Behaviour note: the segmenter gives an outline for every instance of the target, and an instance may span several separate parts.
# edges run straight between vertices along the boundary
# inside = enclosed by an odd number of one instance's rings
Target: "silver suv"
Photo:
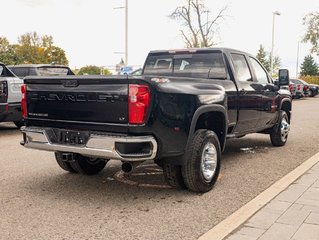
[[[14,122],[17,127],[21,127],[22,123],[21,106],[21,98],[22,96],[20,88],[24,81],[17,77],[2,63],[0,63],[0,122]]]
[[[9,65],[8,67],[14,74],[20,78],[23,78],[27,76],[59,76],[74,75],[74,74],[69,67],[63,65],[43,64],[21,64],[19,65]]]

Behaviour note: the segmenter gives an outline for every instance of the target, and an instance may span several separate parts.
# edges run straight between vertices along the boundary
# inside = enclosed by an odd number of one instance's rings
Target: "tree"
[[[310,42],[312,46],[311,51],[313,53],[317,53],[315,54],[319,55],[319,12],[314,12],[307,15],[303,18],[303,25],[305,25],[307,27],[307,31],[303,39],[304,42]]]
[[[205,5],[203,0],[185,0],[185,5],[176,8],[174,12],[170,14],[169,18],[176,20],[180,22],[183,29],[180,30],[185,42],[187,48],[191,48],[206,47],[210,47],[216,44],[214,37],[217,31],[217,29],[221,20],[224,20],[225,16],[224,14],[227,9],[227,7],[222,8],[217,15],[211,20],[208,18],[209,10]]]
[[[275,75],[276,75],[281,66],[281,61],[280,57],[276,56],[274,56],[273,59],[273,71],[275,71]],[[268,65],[266,66],[269,66],[269,69],[265,68],[270,72],[270,66],[271,58],[269,53]]]
[[[68,65],[68,61],[66,57],[65,52],[64,50],[60,48],[55,46],[52,46],[48,48],[45,48],[43,52],[44,58],[43,62],[48,63],[60,64],[64,65]]]
[[[309,55],[304,58],[304,62],[301,65],[301,70],[300,74],[303,76],[314,76],[319,74],[319,71],[318,66],[315,61],[313,57],[310,55]]]
[[[17,63],[18,61],[19,63],[19,58],[16,53],[16,51],[17,45],[10,45],[9,41],[4,37],[0,37],[0,62],[2,62],[8,65],[12,65]]]
[[[101,68],[97,66],[92,65],[88,65],[88,66],[83,67],[79,69],[78,75],[100,75],[101,73]]]
[[[48,35],[40,36],[35,32],[31,33],[27,33],[22,35],[18,38],[18,44],[12,45],[9,42],[6,38],[0,37],[0,61],[2,61],[6,64],[14,64],[31,63],[35,64],[39,63],[48,64],[53,63],[65,65],[68,65],[68,61],[66,57],[65,51],[59,47],[53,45],[53,37]]]
[[[65,54],[64,50],[58,47],[53,45],[53,37],[48,35],[44,35],[43,37],[40,36],[35,32],[31,33],[27,33],[20,36],[18,42],[19,40],[20,47],[18,48],[18,52],[22,59],[24,63],[40,63],[49,64],[53,63],[57,64],[68,65],[68,61]]]
[[[257,53],[256,57],[262,64],[269,73],[270,71],[270,64],[271,60],[270,53],[266,52],[263,46],[261,44],[260,47]],[[279,57],[278,56],[274,56],[273,63],[273,68],[274,70],[278,70],[279,69],[281,65],[281,61]]]
[[[112,73],[109,69],[105,68],[103,70],[103,75],[112,75]]]
[[[262,45],[260,45],[260,47],[257,53],[256,57],[267,70],[268,71],[270,70],[270,66],[269,62],[267,58],[267,53]]]

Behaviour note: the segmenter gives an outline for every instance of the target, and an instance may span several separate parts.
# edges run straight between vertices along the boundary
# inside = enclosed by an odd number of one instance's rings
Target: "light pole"
[[[298,78],[299,66],[299,55],[300,45],[300,41],[298,41],[297,50],[297,57],[296,72],[296,78]]]
[[[281,15],[279,11],[275,11],[274,13],[273,11],[273,19],[272,34],[272,44],[271,48],[270,63],[270,73],[272,76],[273,71],[274,55],[274,43],[275,27],[275,17],[276,15],[280,16]]]
[[[125,0],[125,64],[128,65],[128,0]]]
[[[117,7],[113,9],[125,9],[125,49],[124,53],[125,63],[126,67],[128,64],[128,0],[125,0],[125,6],[123,7]]]

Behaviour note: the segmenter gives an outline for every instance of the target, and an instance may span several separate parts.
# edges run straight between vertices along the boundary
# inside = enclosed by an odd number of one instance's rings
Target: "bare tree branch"
[[[192,5],[195,10],[195,11],[197,15],[197,19],[199,28],[199,33],[200,31],[202,40],[201,42],[201,47],[207,47],[207,39],[204,33],[203,26],[201,21],[201,17],[203,13],[204,12],[200,9],[203,8],[203,5],[198,2],[198,0],[195,0],[195,2],[192,2]]]
[[[214,18],[215,19],[211,21],[209,27],[208,26],[208,31],[209,33],[211,29],[214,24],[217,24],[219,19],[224,19],[225,15],[222,14],[229,8],[226,6],[222,9],[221,9],[217,16]]]
[[[215,30],[218,26],[220,21],[225,19],[225,13],[228,7],[226,6],[220,10],[218,14],[213,20],[209,21],[208,18],[209,9],[205,6],[204,1],[206,0],[185,0],[185,5],[176,8],[175,10],[169,17],[180,22],[185,29],[182,29],[181,32],[187,47],[209,47],[214,45],[214,41],[216,30]],[[206,12],[207,16],[207,21],[203,20],[203,16]],[[187,34],[188,31],[191,34]]]
[[[183,34],[184,39],[186,42],[186,44],[188,48],[192,48],[193,47],[192,42],[186,35],[183,30],[181,30],[182,36]]]

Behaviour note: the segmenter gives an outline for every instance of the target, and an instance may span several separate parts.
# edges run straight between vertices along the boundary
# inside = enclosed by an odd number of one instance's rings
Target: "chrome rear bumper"
[[[53,129],[48,128],[28,127],[22,127],[21,130],[24,138],[22,144],[27,148],[49,151],[71,153],[77,153],[85,156],[125,161],[137,161],[154,160],[157,152],[157,142],[153,136],[138,136],[116,135],[109,135],[102,133],[91,133],[86,144],[80,145],[74,145],[55,143],[51,142],[48,132]],[[142,152],[135,152],[123,153],[116,147],[119,143],[123,146],[133,144],[137,145],[142,144],[148,148]]]

